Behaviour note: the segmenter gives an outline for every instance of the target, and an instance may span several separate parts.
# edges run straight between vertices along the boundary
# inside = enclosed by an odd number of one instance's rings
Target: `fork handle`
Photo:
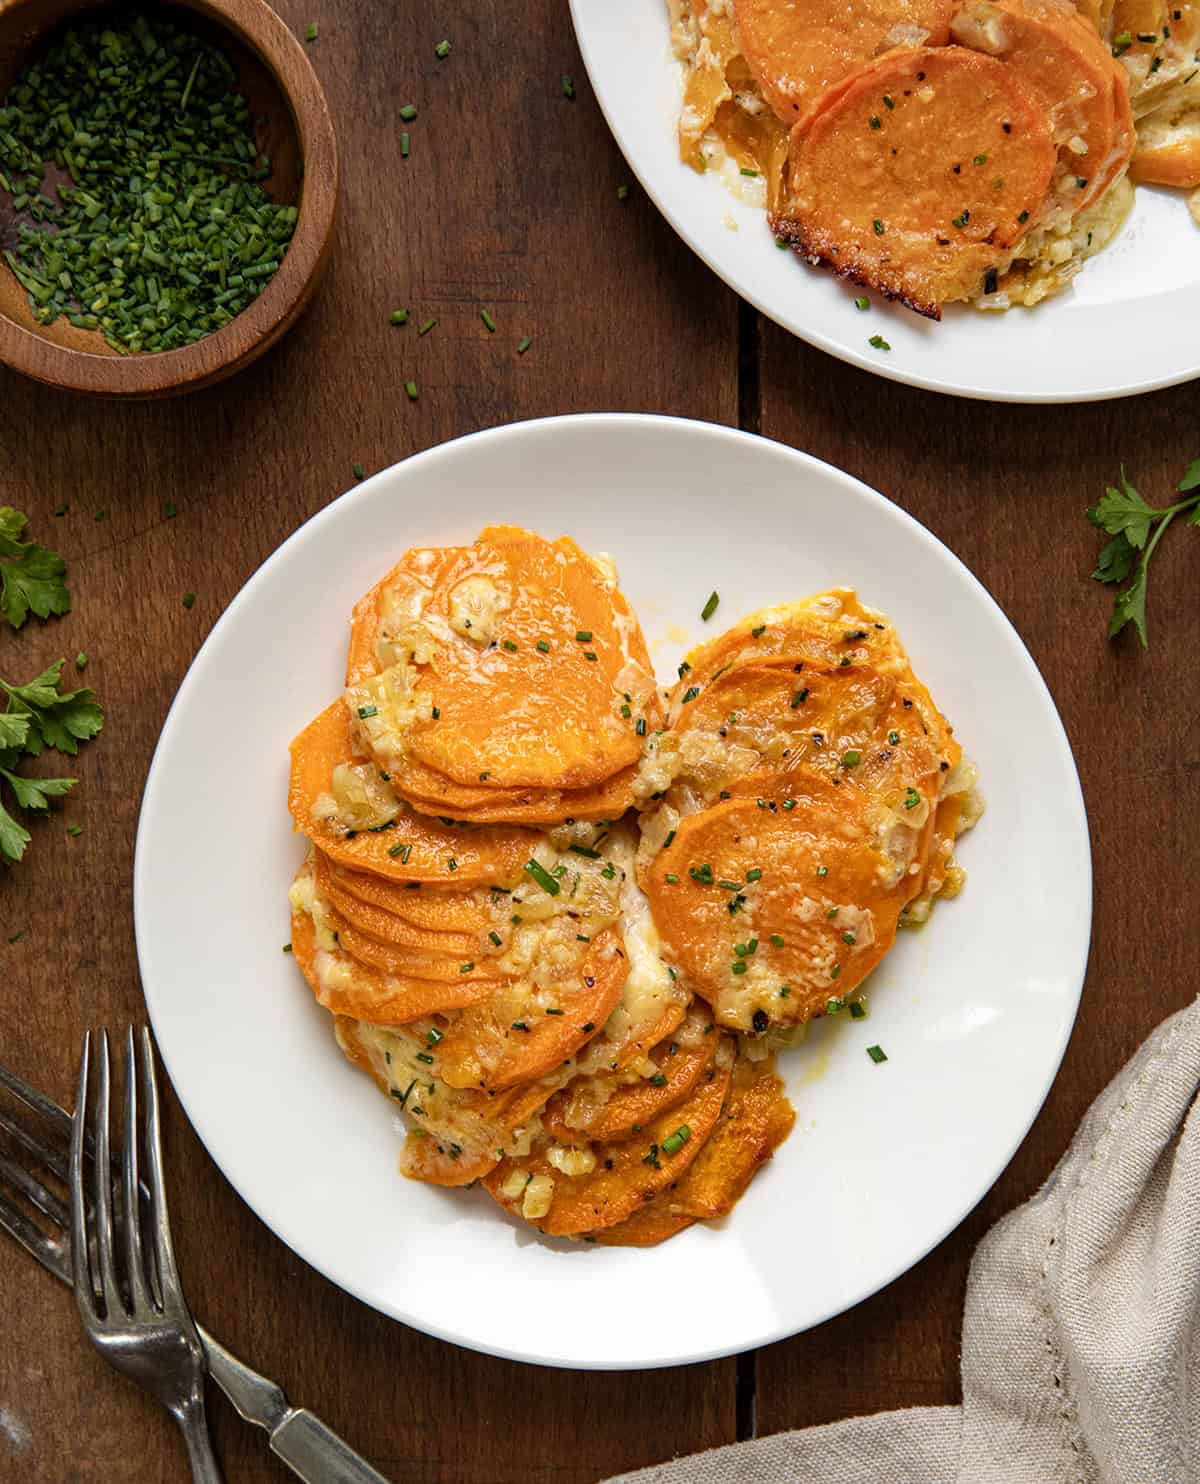
[[[208,1430],[204,1397],[202,1392],[192,1399],[175,1415],[186,1444],[194,1484],[224,1484],[223,1474],[214,1452]]]
[[[293,1471],[299,1478],[313,1484],[387,1484],[386,1480],[330,1428],[309,1410],[291,1410],[270,1436],[270,1447]]]

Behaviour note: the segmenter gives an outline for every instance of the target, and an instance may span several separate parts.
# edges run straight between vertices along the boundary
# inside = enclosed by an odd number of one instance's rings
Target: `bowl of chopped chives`
[[[171,0],[139,8],[87,0],[0,0],[0,362],[49,385],[110,398],[146,399],[173,395],[214,383],[253,361],[291,328],[317,287],[331,249],[338,194],[337,146],[329,107],[303,47],[264,0]]]

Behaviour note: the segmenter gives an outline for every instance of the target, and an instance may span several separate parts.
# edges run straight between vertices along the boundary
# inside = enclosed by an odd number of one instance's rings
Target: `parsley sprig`
[[[1132,622],[1143,648],[1147,647],[1146,600],[1149,564],[1160,540],[1176,516],[1184,515],[1189,525],[1200,526],[1200,458],[1191,463],[1176,489],[1187,497],[1166,507],[1155,507],[1146,502],[1122,471],[1119,487],[1109,486],[1098,504],[1087,511],[1089,520],[1112,538],[1101,551],[1092,578],[1105,585],[1119,585],[1132,576],[1128,586],[1116,592],[1108,635],[1113,638]]]
[[[59,554],[23,538],[27,522],[25,515],[5,505],[0,510],[0,612],[14,629],[20,629],[31,611],[41,619],[70,612],[71,597],[63,581],[66,566]]]
[[[105,719],[91,689],[61,690],[61,677],[65,662],[61,659],[25,685],[14,685],[0,677],[0,693],[5,699],[5,710],[0,713],[0,861],[20,862],[32,836],[5,806],[3,792],[6,785],[18,810],[38,814],[48,813],[51,799],[67,794],[78,780],[71,778],[31,778],[15,772],[23,757],[38,757],[48,748],[72,756],[77,755],[80,743],[98,735]]]

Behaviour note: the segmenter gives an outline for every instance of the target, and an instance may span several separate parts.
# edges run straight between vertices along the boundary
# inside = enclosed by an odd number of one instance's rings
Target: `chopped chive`
[[[517,345],[517,354],[524,355],[530,347],[532,343],[532,339],[528,336],[523,336]]]
[[[550,645],[547,641],[539,639],[536,643],[537,650],[543,653],[550,653]]]
[[[854,301],[856,309],[860,311],[868,311],[870,307],[870,302],[867,296],[857,296]]]
[[[549,1007],[545,1009],[545,1014],[553,1016],[561,1016],[565,1014],[564,1010],[562,1008],[554,1007]]]
[[[482,309],[479,316],[490,334],[496,332],[496,325],[494,321],[487,310]]]
[[[715,884],[721,889],[735,892],[740,892],[741,888],[741,883],[724,878],[718,878]]]
[[[352,464],[352,473],[354,478],[358,481],[363,480],[365,476],[363,466],[359,463]]]
[[[518,651],[518,645],[514,642],[506,638],[502,642],[501,646],[506,652],[514,653]]]
[[[429,333],[438,323],[437,318],[431,318],[423,323],[418,330],[418,335],[422,337]]]
[[[285,954],[293,954],[293,946],[290,942],[282,945],[282,952]],[[17,938],[10,938],[8,942],[12,943],[18,940],[24,934],[18,935]]]
[[[590,936],[582,934],[576,934],[576,941],[584,942],[587,943],[591,941]]]
[[[767,626],[765,623],[756,627],[751,630],[751,636],[756,640],[761,637]]]
[[[894,101],[889,95],[883,95],[882,100],[884,104],[889,110],[893,110],[895,106]]]
[[[573,79],[568,75],[563,75],[561,81],[561,87],[563,96],[569,100],[574,100],[576,95]]]
[[[823,865],[817,867],[816,874],[818,878],[825,878],[828,874],[828,868]]]
[[[880,335],[875,335],[870,337],[869,344],[874,348],[886,351],[890,351],[892,346]]]
[[[861,754],[857,751],[851,750],[844,753],[841,760],[842,767],[849,770],[859,765],[861,761]]]
[[[586,662],[595,662],[599,659],[597,653],[593,651],[584,651],[583,656]]]
[[[423,1052],[417,1052],[416,1059],[421,1062],[428,1065],[433,1065],[435,1060],[433,1056]]]
[[[440,719],[440,710],[436,705],[431,707],[431,717],[434,721]]]
[[[451,873],[456,872],[458,868],[458,864],[456,858],[450,857],[447,862],[448,869]]]
[[[588,630],[578,630],[575,634],[575,639],[580,642],[586,643],[591,641],[593,637],[592,631]]]
[[[740,167],[739,170],[740,175],[751,178],[758,178],[759,172],[753,169],[745,167]]]
[[[648,1078],[650,1085],[658,1087],[665,1086],[668,1080],[665,1074],[657,1073]]]
[[[77,823],[69,823],[66,828],[66,833],[73,838],[78,838],[83,832],[82,827]]]
[[[680,878],[676,873],[665,873],[664,880],[669,884],[677,884]]]
[[[851,931],[844,931],[842,934],[842,941],[848,945],[853,946],[856,944],[856,937]]]
[[[443,39],[434,47],[434,54],[438,59],[443,60],[450,54],[451,48],[451,42],[447,39]]]
[[[888,1060],[887,1056],[879,1045],[875,1045],[867,1048],[867,1054],[875,1064],[880,1064]]]
[[[794,693],[790,704],[792,709],[797,709],[806,700],[809,693],[808,688],[802,688]]]
[[[574,844],[568,847],[571,852],[589,859],[601,859],[602,857],[599,851],[583,846]]]
[[[877,130],[881,129],[881,119],[876,114],[869,117],[869,126],[871,130]]]
[[[195,604],[196,596],[194,592],[186,592],[183,596],[182,602],[185,610],[191,610]]]
[[[312,21],[307,24],[305,32],[305,40],[310,43],[316,41],[319,35],[319,26],[317,21]]]
[[[632,716],[631,706],[627,703],[622,703],[620,710],[621,716],[625,719],[630,719]]]
[[[906,810],[910,810],[918,806],[921,801],[920,795],[914,787],[908,786],[903,803]]]
[[[790,812],[796,808],[797,802],[794,798],[784,799],[782,806],[783,810]]]
[[[415,106],[411,104],[406,104],[398,110],[400,118],[406,122],[410,122],[417,117],[417,110]]]
[[[623,184],[617,187],[616,195],[619,201],[623,201],[629,197],[629,185]]]
[[[705,603],[701,611],[701,617],[703,621],[707,621],[713,616],[720,602],[719,594],[714,590]]]
[[[400,859],[402,863],[407,863],[410,857],[411,853],[413,847],[411,843],[405,844],[399,843],[394,846],[389,848],[388,853],[390,857]]]
[[[473,962],[467,962],[460,965],[459,970],[460,974],[465,974],[471,972],[475,966]]]
[[[358,708],[357,713],[360,719],[368,719],[378,714],[378,708],[372,704],[368,706],[363,706]]]
[[[881,219],[876,218],[873,222],[874,231],[877,236],[881,236],[884,235],[885,225]]]
[[[888,733],[888,738],[887,738],[889,745],[895,746],[899,744],[900,739],[898,731],[893,730]]]
[[[499,934],[492,930],[488,935],[491,942],[496,946],[501,946],[502,940]]]
[[[528,1033],[529,1027],[527,1023],[522,1020],[511,1022],[511,1029],[518,1030]]]
[[[75,664],[77,671],[82,673],[87,668],[89,661],[89,657],[86,652],[81,651],[76,655]]]
[[[779,948],[785,946],[785,941],[781,934],[772,934],[769,940],[772,946]]]
[[[402,158],[408,158],[410,154],[411,143],[409,133],[405,131],[401,133],[400,144]]]
[[[745,879],[749,884],[760,880],[762,876],[762,872],[761,868],[754,867],[747,871]]]
[[[174,519],[177,514],[177,505],[172,501],[168,500],[163,503],[162,509],[165,519]]]
[[[683,1124],[674,1132],[663,1140],[661,1146],[662,1152],[670,1157],[676,1154],[691,1137],[692,1132],[689,1125]]]
[[[435,1046],[443,1037],[442,1032],[436,1027],[431,1027],[427,1034],[427,1040],[430,1047]]]
[[[699,696],[701,690],[696,686],[691,686],[685,691],[680,703],[684,705],[688,704]]]
[[[859,1001],[852,1001],[849,1006],[850,1015],[852,1019],[861,1019],[866,1017],[867,1013],[865,1006]]]
[[[647,726],[645,718],[639,718],[636,723],[635,729],[637,736],[646,736]]]
[[[394,326],[398,326],[406,324],[409,319],[409,311],[405,308],[397,308],[392,311],[389,316],[389,322]]]
[[[529,875],[551,896],[557,896],[561,889],[560,883],[535,859],[531,859],[524,867],[525,872]]]
[[[410,380],[405,383],[405,390],[410,402],[415,402],[418,398],[418,388],[415,380]]]

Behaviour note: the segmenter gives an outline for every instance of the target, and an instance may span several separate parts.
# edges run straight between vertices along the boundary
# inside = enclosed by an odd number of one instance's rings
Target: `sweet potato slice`
[[[469,1006],[494,994],[501,986],[500,981],[463,977],[459,982],[426,980],[387,974],[359,963],[338,948],[324,949],[318,945],[313,918],[305,911],[293,909],[291,942],[295,959],[320,1004],[331,1012],[372,1024],[397,1025],[439,1012],[443,1013]]]
[[[321,811],[324,800],[335,803],[330,792],[337,768],[375,770],[354,754],[344,702],[337,701],[317,718],[292,742],[289,806],[297,831],[306,834],[330,859],[353,870],[370,872],[400,883],[416,882],[461,888],[481,883],[499,883],[512,878],[530,856],[535,837],[515,826],[449,826],[413,812],[396,799],[394,818],[380,825],[351,830]],[[372,786],[386,790],[386,783],[370,778]]]
[[[1200,98],[1194,106],[1176,113],[1168,112],[1154,116],[1142,122],[1131,168],[1134,179],[1140,182],[1176,188],[1190,189],[1200,185]]]
[[[408,919],[363,899],[344,888],[335,876],[326,858],[318,852],[315,861],[317,889],[340,918],[357,931],[402,948],[430,953],[461,962],[474,956],[480,951],[480,936],[472,933],[436,930],[413,925]]]
[[[707,1011],[695,1009],[689,1019],[688,1033],[679,1041],[673,1035],[656,1046],[649,1056],[655,1070],[625,1082],[610,1072],[574,1079],[550,1100],[543,1115],[543,1125],[549,1136],[565,1144],[581,1141],[608,1142],[629,1137],[688,1096],[712,1063],[719,1043]]]
[[[936,319],[943,304],[970,297],[1025,233],[1046,200],[1057,157],[1047,117],[1014,70],[993,58],[960,47],[901,49],[878,61],[820,103],[794,130],[782,199],[771,228],[801,254]]]
[[[415,551],[354,612],[349,673],[358,676],[368,664],[392,663],[353,683],[347,693],[359,719],[356,730],[384,769],[401,781],[409,759],[461,785],[489,784],[490,788],[582,789],[597,785],[636,763],[641,751],[636,722],[654,724],[657,714],[653,675],[639,626],[614,580],[566,537],[552,543],[515,528],[490,529],[471,547]]]
[[[447,1187],[461,1187],[481,1178],[497,1165],[517,1129],[535,1113],[552,1090],[550,1086],[527,1088],[494,1097],[476,1090],[454,1089],[430,1074],[427,1061],[429,1041],[401,1028],[381,1030],[344,1017],[335,1017],[335,1035],[346,1056],[372,1078],[404,1116],[409,1132],[400,1160],[401,1171],[410,1178]]]
[[[867,795],[810,771],[797,772],[782,790],[767,776],[757,797],[733,798],[682,820],[672,841],[643,873],[643,884],[665,944],[697,992],[709,1001],[719,1024],[747,1032],[806,1021],[859,985],[893,944],[901,910],[917,889],[933,826],[927,802],[918,797],[911,826],[903,819],[903,807],[885,836],[871,819],[875,808]],[[753,793],[759,781],[747,780],[746,789]]]
[[[397,790],[416,812],[451,818],[458,822],[519,824],[529,826],[551,825],[567,820],[588,821],[619,818],[633,804],[633,785],[637,767],[630,766],[594,787],[575,790],[553,790],[530,788],[502,790],[480,785],[474,788],[451,782],[440,773],[409,760],[395,784]]]
[[[952,21],[952,35],[959,44],[1001,60],[1011,67],[1045,113],[1059,157],[1053,188],[1054,202],[1072,215],[1096,200],[1128,162],[1132,141],[1119,133],[1117,82],[1124,81],[1125,73],[1101,39],[1079,16],[1067,0],[970,0]]]
[[[895,47],[922,45],[939,46],[945,43],[956,0],[857,0],[852,6],[833,0],[734,0],[734,15],[744,55],[766,100],[781,120],[791,127],[821,96],[824,91],[869,60]]]
[[[596,1160],[589,1173],[563,1175],[551,1158],[556,1146],[540,1143],[528,1157],[504,1160],[484,1180],[484,1185],[497,1202],[550,1235],[572,1235],[595,1231],[623,1221],[682,1175],[696,1157],[717,1122],[729,1082],[734,1048],[724,1037],[715,1058],[698,1086],[685,1101],[659,1115],[635,1139],[597,1144],[584,1151]],[[548,1180],[553,1195],[544,1214],[533,1214],[528,1201],[530,1188],[545,1191]]]
[[[797,601],[754,612],[688,653],[679,667],[679,679],[668,700],[668,718],[673,725],[683,711],[682,697],[694,686],[702,690],[739,662],[790,654],[836,667],[845,659],[852,664],[867,664],[886,676],[906,672],[909,660],[888,617],[862,603],[853,588],[834,588]]]
[[[439,1035],[436,1057],[437,1073],[453,1087],[482,1087],[498,1092],[543,1078],[574,1056],[585,1043],[597,1034],[622,996],[628,966],[618,932],[608,928],[592,939],[582,965],[555,984],[536,984],[528,980],[510,981],[456,1015],[443,1017],[437,1024]]]
[[[411,883],[394,881],[366,872],[349,869],[328,858],[322,850],[317,850],[318,869],[328,871],[328,878],[342,892],[352,895],[358,900],[400,917],[417,928],[478,936],[486,934],[493,921],[491,903],[500,897],[485,888],[475,888],[462,892],[441,889],[424,889]]]
[[[486,980],[496,984],[507,977],[475,947],[467,957],[412,947],[377,938],[353,926],[328,904],[326,913],[327,921],[337,940],[338,947],[358,964],[401,978],[457,983],[463,980]]]
[[[604,1245],[651,1246],[662,1242],[700,1220],[712,1220],[728,1215],[756,1173],[791,1132],[796,1116],[775,1073],[773,1056],[757,1062],[738,1056],[720,1120],[697,1157],[681,1179],[624,1222],[596,1233],[592,1239]]]

